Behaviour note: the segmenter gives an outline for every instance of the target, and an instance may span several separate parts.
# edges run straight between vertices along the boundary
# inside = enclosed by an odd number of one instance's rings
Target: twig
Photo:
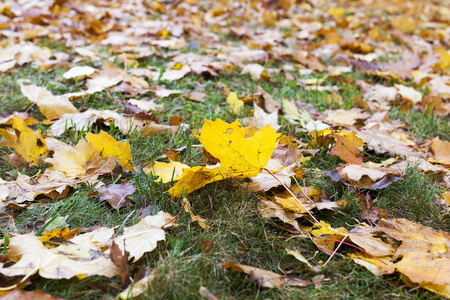
[[[323,266],[324,267],[325,267],[336,253],[343,243],[344,241],[348,236],[348,234],[346,234],[339,244],[330,256]]]
[[[388,264],[384,262],[380,259],[366,251],[364,249],[357,246],[353,244],[342,241],[335,239],[324,239],[327,241],[331,241],[340,242],[344,244],[348,245],[357,249],[365,253],[374,258],[382,263],[386,265],[388,265]]]
[[[317,224],[319,224],[319,222],[305,207],[301,202],[289,188],[274,175],[271,171],[266,168],[263,169],[265,170],[275,178],[296,200],[300,205],[309,215],[314,221]],[[304,193],[307,198],[311,201],[312,201],[308,196]]]

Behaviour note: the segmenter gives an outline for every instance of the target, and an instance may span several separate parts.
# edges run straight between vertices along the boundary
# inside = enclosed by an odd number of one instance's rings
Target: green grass
[[[303,264],[286,254],[285,248],[298,249],[314,266],[325,262],[329,257],[320,252],[309,239],[298,237],[281,229],[284,225],[277,221],[263,219],[258,212],[259,198],[245,188],[237,186],[231,179],[209,185],[189,195],[189,200],[195,213],[207,219],[211,228],[205,231],[191,221],[187,213],[181,213],[175,222],[179,225],[166,230],[168,236],[156,249],[131,266],[133,279],[138,280],[146,270],[151,270],[156,278],[141,299],[199,299],[198,289],[203,285],[221,299],[393,299],[424,299],[437,298],[434,294],[423,289],[409,288],[395,275],[378,278],[364,268],[345,258],[345,253],[353,250],[345,246],[339,251],[344,257],[336,255],[320,273],[331,280],[318,287],[279,289],[262,289],[243,275],[226,272],[220,265],[229,261],[254,266],[308,281],[317,274],[308,272]],[[92,189],[81,184],[63,199],[48,201],[37,199],[31,206],[14,211],[9,208],[0,213],[2,223],[12,214],[19,234],[38,230],[55,215],[67,218],[65,222],[69,228],[103,226],[113,227],[122,224],[130,213],[126,226],[133,225],[140,210],[149,206],[176,215],[181,207],[181,202],[166,193],[171,184],[164,185],[140,171],[133,174],[123,174],[120,180],[128,180],[136,186],[137,192],[133,197],[133,205],[119,210],[111,208],[106,202],[99,202],[98,196],[88,196]],[[224,104],[226,97],[218,84],[223,84],[239,94],[252,94],[259,84],[278,101],[292,99],[311,103],[320,111],[342,107],[327,101],[327,92],[306,91],[295,83],[276,75],[271,82],[254,82],[248,75],[240,76],[238,70],[231,72],[220,72],[220,78],[206,78],[191,74],[176,82],[165,82],[167,88],[194,92],[198,83],[206,84],[204,91],[209,97],[201,104],[176,96],[157,101],[165,104],[165,109],[157,115],[164,124],[173,116],[182,113],[191,130],[201,128],[204,118],[213,120],[217,118],[230,122],[251,115],[251,107],[247,106],[238,116],[232,114]],[[440,208],[436,206],[434,196],[442,191],[433,176],[426,176],[410,168],[403,180],[393,183],[385,190],[369,192],[377,205],[390,211],[393,217],[406,218],[436,228],[450,230],[450,219],[442,217]],[[323,170],[331,170],[342,161],[328,153],[328,149],[323,149],[308,162],[304,178],[306,183],[327,192],[334,200],[347,199],[350,204],[335,211],[322,211],[315,214],[316,218],[328,222],[334,227],[344,226],[348,229],[363,221],[354,190],[340,182],[332,182]],[[78,91],[77,82],[61,79],[65,69],[44,72],[27,65],[0,77],[0,110],[4,116],[16,111],[24,111],[29,105],[16,82],[21,78],[27,78],[40,86],[45,86],[55,94]],[[113,130],[112,135],[117,139],[130,141],[135,165],[140,166],[151,163],[166,150],[187,146],[182,153],[180,161],[191,166],[201,165],[202,156],[199,149],[191,146],[200,143],[187,131],[176,134],[146,137],[137,132],[125,134]],[[27,290],[40,289],[55,296],[74,299],[114,298],[119,292],[120,278],[93,277],[80,280],[49,280],[33,275]],[[398,118],[407,123],[414,139],[421,140],[438,136],[444,140],[449,140],[448,119],[412,109],[405,113],[395,108],[391,113],[391,118]],[[106,91],[75,100],[74,105],[81,110],[89,108],[119,110],[123,109],[115,100],[120,94]],[[351,99],[361,93],[354,84],[342,83],[340,94],[344,100],[343,108],[350,109],[353,105]],[[298,127],[283,121],[283,132],[306,141],[306,136]],[[69,130],[61,138],[64,142],[75,144],[86,133]],[[0,173],[2,179],[14,178],[11,165],[0,159]],[[141,66],[163,66],[168,60],[147,58],[140,61]],[[211,253],[201,250],[201,241],[210,241],[214,244]],[[42,39],[40,44],[64,51],[64,47]],[[106,175],[101,178],[105,184],[117,181],[117,175]],[[110,128],[96,124],[90,130],[95,133],[102,129],[111,132]],[[21,170],[30,175],[39,168],[44,169],[47,165]],[[43,118],[34,106],[29,112],[39,120]],[[11,228],[2,226],[1,232],[3,236],[11,233]],[[2,146],[0,155],[13,152]],[[361,78],[360,74],[352,73],[353,78]],[[326,85],[337,84],[327,79]],[[383,156],[376,156],[374,160],[383,160]],[[311,225],[308,221],[302,220],[303,225]],[[278,63],[270,60],[267,65]]]

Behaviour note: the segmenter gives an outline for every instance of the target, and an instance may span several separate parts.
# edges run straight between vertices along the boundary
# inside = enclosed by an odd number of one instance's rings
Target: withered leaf
[[[107,201],[113,208],[117,208],[124,207],[130,204],[130,200],[126,197],[133,194],[137,191],[133,184],[125,183],[121,184],[112,184],[105,186],[103,186],[98,189],[99,197],[99,201]]]

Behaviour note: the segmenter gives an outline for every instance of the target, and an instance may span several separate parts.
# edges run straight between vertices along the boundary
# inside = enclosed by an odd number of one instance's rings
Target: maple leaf
[[[130,145],[128,141],[124,142],[117,141],[111,136],[106,132],[102,130],[99,134],[96,135],[90,132],[86,134],[86,139],[96,152],[100,152],[103,157],[107,157],[111,156],[119,159],[118,163],[125,169],[131,171],[135,171],[131,163],[132,158]]]
[[[433,159],[430,159],[430,161],[448,165],[450,165],[450,142],[446,141],[441,141],[438,136],[437,138],[433,139],[429,148],[430,148]]]
[[[113,208],[117,208],[124,207],[130,204],[130,202],[127,198],[128,195],[132,195],[136,192],[136,188],[132,184],[125,183],[121,184],[112,184],[105,186],[100,187],[98,190],[99,196],[99,200],[102,201],[106,200]]]
[[[45,161],[53,165],[54,169],[62,171],[69,177],[82,177],[88,175],[90,180],[95,180],[100,175],[112,171],[115,167],[118,158],[112,157],[102,158],[99,152],[95,152],[92,146],[83,139],[81,139],[75,147],[70,150],[62,149],[54,152],[53,158],[47,158]]]
[[[14,115],[13,120],[13,127],[15,131],[13,133],[6,129],[0,128],[0,135],[4,136],[5,138],[4,144],[7,146],[12,148],[28,162],[34,165],[38,165],[46,157],[48,150],[45,142],[40,133],[38,133],[32,130],[26,125],[25,121],[18,116]]]
[[[57,298],[40,290],[26,291],[18,289],[20,288],[15,288],[15,289],[2,297],[2,298],[7,299],[31,299],[52,300],[61,300],[61,298]]]
[[[259,174],[266,165],[274,150],[278,136],[273,128],[268,125],[254,134],[251,138],[246,138],[244,129],[237,120],[233,123],[229,124],[219,119],[215,121],[205,120],[201,135],[197,137],[209,153],[220,160],[220,166],[214,167],[195,167],[183,170],[183,174],[179,182],[168,191],[174,197],[180,196],[184,189],[188,193],[204,186],[209,183],[231,177],[253,177]]]
[[[228,103],[231,107],[230,106],[231,111],[235,114],[238,114],[241,110],[244,104],[244,102],[243,101],[238,99],[237,96],[236,92],[231,92],[227,98],[227,105]]]
[[[123,234],[114,239],[114,241],[122,251],[125,251],[124,242],[125,240],[127,249],[126,249],[129,253],[129,259],[134,258],[134,262],[138,260],[147,252],[151,251],[156,248],[157,242],[165,239],[165,233],[162,227],[164,225],[172,227],[173,223],[167,224],[168,221],[172,220],[174,218],[169,214],[161,211],[157,214],[152,216],[147,216],[134,225],[129,227],[125,227]]]
[[[128,258],[129,252],[125,250],[124,254],[122,251],[114,241],[113,240],[110,253],[110,257],[113,262],[119,269],[121,280],[121,287],[124,288],[128,286],[131,283],[129,275]]]
[[[331,149],[330,154],[338,156],[347,163],[352,164],[361,165],[363,160],[362,157],[359,157],[360,152],[361,152],[354,137],[353,139],[345,136],[336,136],[337,141],[335,146]]]
[[[88,243],[75,243],[64,245],[64,244],[52,249],[47,249],[34,233],[14,236],[10,239],[9,246],[9,250],[6,256],[6,260],[17,262],[12,266],[0,268],[0,273],[7,276],[12,276],[25,275],[29,276],[38,272],[40,276],[45,278],[64,279],[69,279],[75,276],[82,278],[86,276],[99,275],[111,277],[119,274],[118,269],[112,262],[109,257],[99,252],[94,252],[91,248],[92,240]]]
[[[245,118],[243,120],[244,125],[247,126],[253,126],[259,129],[260,129],[266,126],[266,125],[270,125],[275,131],[279,130],[281,126],[278,123],[278,110],[273,111],[272,113],[268,114],[260,107],[254,101],[254,115],[253,117]]]
[[[143,170],[146,174],[152,173],[153,175],[157,176],[161,179],[164,184],[173,180],[176,181],[180,179],[182,174],[183,170],[189,168],[189,166],[175,161],[170,160],[169,163],[160,162],[156,161],[153,166],[149,165],[144,167]]]
[[[375,247],[371,249],[362,246],[359,240],[352,238],[352,242],[364,248],[371,256],[366,255],[356,252],[350,256],[354,261],[364,266],[377,275],[386,274],[390,274],[396,271],[402,273],[407,283],[416,283],[422,287],[433,291],[446,297],[450,297],[450,260],[448,257],[448,245],[450,242],[450,234],[441,230],[436,230],[405,219],[386,220],[382,219],[372,231],[374,235],[381,233],[385,234],[392,238],[387,243],[376,237],[366,238],[365,242]],[[382,258],[382,260],[373,258],[373,256]],[[386,248],[380,252],[376,250]],[[400,244],[393,241],[402,241]],[[377,244],[372,243],[377,239]]]
[[[225,269],[231,271],[235,273],[244,273],[248,275],[252,281],[258,283],[261,287],[266,288],[282,288],[290,286],[301,286],[303,287],[313,283],[299,280],[292,280],[288,277],[266,270],[246,265],[239,265],[230,261],[227,263],[222,265]]]
[[[36,104],[43,115],[48,119],[60,117],[64,114],[69,113],[79,113],[78,109],[69,101],[67,95],[63,95],[55,96],[49,91],[44,87],[40,87],[32,84],[28,85],[21,84],[20,87],[23,94],[32,102],[36,103]]]
[[[44,245],[45,247],[50,249],[58,246],[63,243],[65,243],[69,240],[75,237],[75,235],[79,232],[81,228],[80,227],[73,230],[72,231],[68,228],[64,226],[64,227],[61,228],[57,228],[50,231],[46,231],[43,236],[42,235],[39,239]]]

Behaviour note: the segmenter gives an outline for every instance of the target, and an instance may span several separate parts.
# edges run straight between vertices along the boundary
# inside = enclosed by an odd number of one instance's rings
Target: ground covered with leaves
[[[255,1],[104,1],[96,0],[38,1],[6,0],[0,4],[0,246],[0,294],[8,298],[25,297],[83,299],[130,299],[136,297],[155,299],[228,299],[431,298],[450,297],[450,12],[444,1]]]

